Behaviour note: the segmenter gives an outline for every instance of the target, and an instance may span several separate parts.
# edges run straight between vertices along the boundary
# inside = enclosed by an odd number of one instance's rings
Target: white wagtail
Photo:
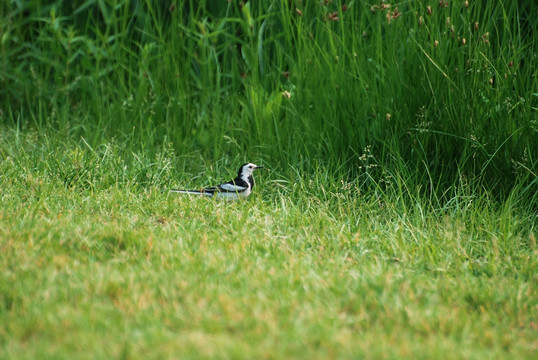
[[[210,197],[223,198],[229,200],[237,200],[241,198],[245,198],[249,196],[254,186],[254,180],[252,175],[255,170],[263,167],[250,163],[246,163],[240,167],[237,177],[230,181],[213,187],[204,188],[200,190],[187,190],[173,189],[169,192],[173,192],[189,194],[202,195]]]

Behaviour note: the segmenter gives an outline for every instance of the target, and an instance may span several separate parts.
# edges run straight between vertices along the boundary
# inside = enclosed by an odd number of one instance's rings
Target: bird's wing
[[[231,181],[217,186],[217,191],[222,192],[226,192],[239,193],[244,191],[248,189],[248,184],[242,180],[238,181],[237,179]]]

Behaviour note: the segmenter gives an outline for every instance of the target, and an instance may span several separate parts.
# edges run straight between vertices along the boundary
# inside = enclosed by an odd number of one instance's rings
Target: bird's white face
[[[258,168],[262,168],[252,163],[248,163],[244,165],[243,165],[241,169],[241,176],[245,178],[246,178],[252,175],[252,173]]]

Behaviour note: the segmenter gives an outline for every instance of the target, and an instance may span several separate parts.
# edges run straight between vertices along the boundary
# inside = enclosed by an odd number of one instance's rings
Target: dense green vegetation
[[[536,21],[537,5],[532,1],[417,1],[397,2],[276,0],[270,1],[63,1],[8,1],[0,2],[0,358],[352,358],[532,358],[536,353],[537,321],[538,101]],[[256,174],[257,186],[249,200],[235,204],[167,194],[169,187],[202,187],[230,178],[246,160],[269,168]]]

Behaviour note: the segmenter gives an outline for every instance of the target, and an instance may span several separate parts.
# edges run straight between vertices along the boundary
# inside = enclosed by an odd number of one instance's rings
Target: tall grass
[[[533,2],[410,1],[399,3],[381,3],[329,1],[306,2],[275,0],[255,2],[165,1],[47,1],[3,2],[0,6],[1,55],[0,68],[2,123],[25,129],[32,126],[40,131],[54,131],[95,148],[113,138],[125,147],[155,153],[169,142],[177,154],[200,156],[209,163],[241,154],[242,158],[259,159],[281,167],[292,165],[309,172],[321,164],[330,167],[346,166],[348,179],[372,175],[376,183],[388,172],[433,191],[437,197],[460,181],[470,181],[504,199],[514,186],[527,189],[535,204],[537,131],[536,26],[531,17],[537,10]],[[380,166],[366,174],[360,160],[365,148]]]

